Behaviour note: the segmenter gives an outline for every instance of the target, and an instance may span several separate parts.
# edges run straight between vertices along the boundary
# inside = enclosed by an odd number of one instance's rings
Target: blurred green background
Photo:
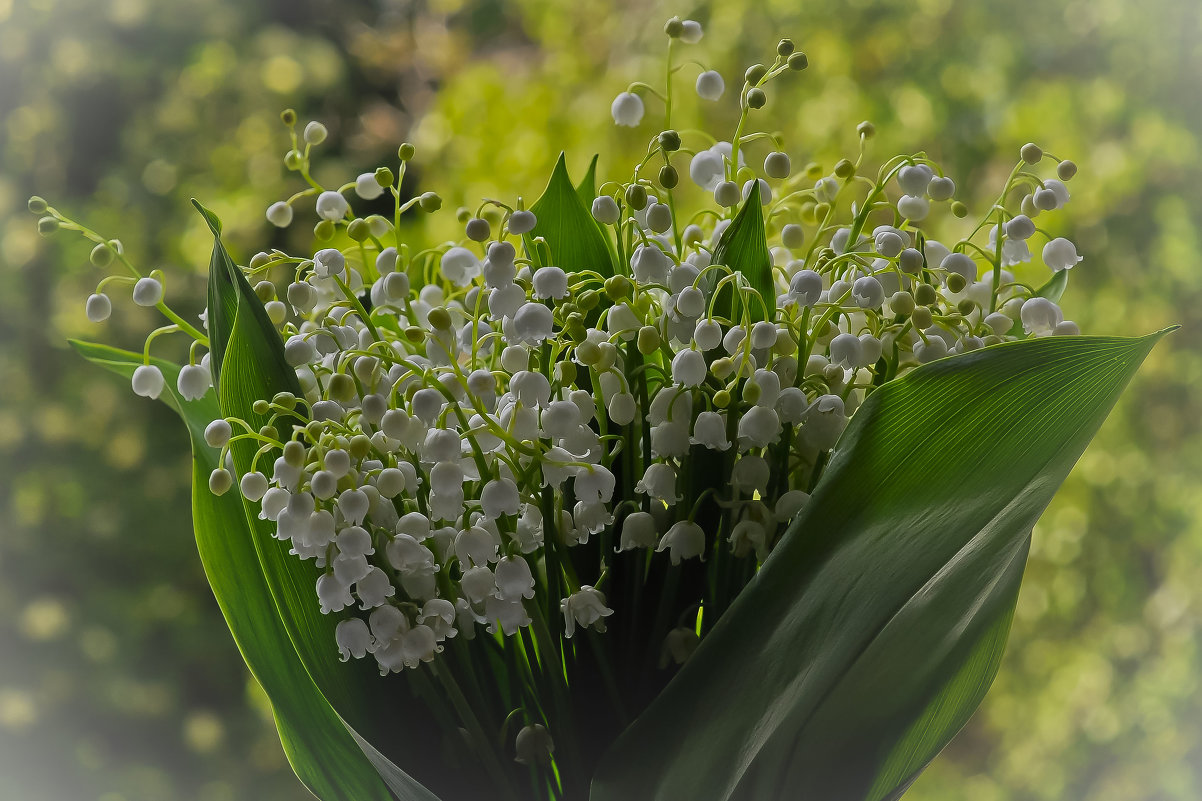
[[[199,300],[209,243],[186,199],[195,194],[224,216],[237,255],[289,241],[263,221],[262,208],[298,188],[280,161],[287,142],[277,114],[286,105],[332,130],[317,173],[334,181],[387,162],[403,138],[417,142],[416,185],[443,193],[448,209],[413,237],[427,240],[451,231],[454,206],[484,196],[536,196],[560,148],[577,173],[598,150],[623,166],[644,147],[661,109],[649,103],[648,120],[635,133],[609,124],[608,103],[630,80],[662,74],[662,22],[672,14],[700,19],[707,35],[690,53],[725,74],[729,94],[746,64],[769,59],[777,37],[790,34],[810,56],[811,70],[777,85],[762,116],[783,133],[796,165],[814,159],[828,166],[854,144],[854,125],[863,118],[877,123],[876,154],[928,149],[981,207],[1028,139],[1082,165],[1057,231],[1075,238],[1085,259],[1074,272],[1064,306],[1089,333],[1141,334],[1177,322],[1184,327],[1159,347],[1039,525],[1006,661],[985,706],[906,797],[920,801],[1049,799],[1115,801],[1202,798],[1202,710],[1198,637],[1202,598],[1202,357],[1202,139],[1202,5],[1190,0],[885,0],[730,0],[703,4],[564,0],[0,0],[0,798],[34,801],[299,800],[305,793],[290,775],[261,695],[250,682],[206,586],[190,537],[186,440],[170,413],[73,356],[63,341],[80,335],[136,348],[150,320],[122,302],[99,331],[83,318],[83,301],[98,277],[78,239],[40,239],[23,203],[34,192],[124,244],[138,264],[168,268],[168,293]],[[732,103],[698,109],[710,130],[729,130]],[[304,225],[293,227],[291,243],[306,248]]]

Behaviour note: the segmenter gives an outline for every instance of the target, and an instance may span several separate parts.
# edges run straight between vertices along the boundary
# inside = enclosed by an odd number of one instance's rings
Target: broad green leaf
[[[193,505],[194,527],[200,559],[216,599],[248,668],[269,698],[286,755],[298,778],[322,801],[372,799],[387,801],[393,798],[375,768],[342,723],[302,665],[281,622],[259,564],[237,490],[217,498],[207,488],[209,473],[218,466],[218,452],[204,443],[203,432],[208,423],[220,415],[213,392],[196,401],[186,401],[174,391],[179,367],[160,360],[154,360],[168,382],[160,399],[178,413],[187,426],[193,454]],[[143,360],[139,354],[73,340],[74,349],[90,361],[128,379]]]
[[[599,155],[594,155],[584,178],[576,187],[576,193],[581,202],[586,209],[590,209],[593,202],[596,197],[596,170],[599,158]]]
[[[243,503],[243,512],[267,584],[283,626],[304,668],[342,721],[391,763],[395,775],[403,778],[404,792],[395,791],[403,801],[432,801],[437,796],[393,763],[398,759],[440,787],[457,785],[463,778],[439,773],[441,741],[429,732],[438,731],[427,708],[416,699],[404,677],[381,677],[371,660],[340,661],[335,642],[336,617],[321,614],[315,589],[319,571],[312,561],[303,561],[290,553],[290,543],[275,539],[273,523],[258,518],[258,504]],[[214,370],[221,416],[242,419],[254,430],[270,423],[287,436],[289,426],[304,422],[295,418],[272,419],[253,410],[255,400],[268,399],[283,391],[302,395],[294,370],[287,365],[279,335],[245,277],[227,253],[214,226],[215,239],[209,297],[222,309],[233,309],[233,314],[209,318],[210,341],[222,344],[223,359]],[[230,448],[239,475],[249,471],[256,445],[244,441]],[[269,468],[277,453],[259,456],[260,465]],[[406,724],[398,725],[398,715]]]
[[[735,218],[723,233],[713,253],[712,263],[725,265],[735,272],[741,274],[751,288],[758,292],[763,301],[763,305],[751,301],[747,310],[752,323],[766,319],[765,306],[768,320],[773,316],[776,302],[776,293],[772,270],[772,260],[767,244],[762,205],[759,192],[752,190]],[[717,314],[737,322],[742,313],[742,302],[736,298],[734,290],[729,285],[720,291],[714,308]]]
[[[537,219],[536,226],[526,239],[528,249],[534,237],[543,237],[549,247],[552,263],[570,273],[585,270],[592,270],[605,277],[615,274],[611,243],[593,218],[588,206],[581,200],[568,175],[564,155],[561,154],[546,188],[541,197],[530,207]]]
[[[972,714],[997,671],[1034,524],[1154,343],[1159,335],[1144,338],[1058,337],[1009,343],[933,362],[873,392],[853,417],[811,499],[760,571],[662,693],[604,756],[593,785],[592,801],[702,799],[709,801],[853,801],[897,798]]]

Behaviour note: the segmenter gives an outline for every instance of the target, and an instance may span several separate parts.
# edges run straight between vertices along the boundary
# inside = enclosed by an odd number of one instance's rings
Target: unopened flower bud
[[[1076,174],[1078,169],[1076,164],[1070,160],[1062,160],[1057,166],[1057,175],[1060,180],[1067,181],[1073,178]]]
[[[1043,156],[1043,151],[1036,143],[1026,143],[1020,150],[1020,155],[1023,161],[1029,164],[1038,164]]]
[[[756,87],[749,90],[746,95],[746,102],[748,107],[752,109],[761,109],[766,103],[766,93],[761,89]]]
[[[467,221],[465,228],[465,233],[468,239],[479,242],[485,241],[489,238],[491,231],[488,221],[482,218],[473,218]]]
[[[424,192],[419,199],[419,206],[425,213],[432,213],[438,211],[442,205],[442,199],[436,192]]]
[[[648,355],[659,349],[662,341],[658,331],[653,326],[642,326],[638,332],[637,343],[638,350],[644,355]]]
[[[809,66],[808,58],[804,52],[796,52],[788,57],[788,64],[789,68],[796,71],[800,71],[805,69]]]
[[[668,164],[660,168],[658,176],[658,181],[660,185],[666,189],[673,189],[678,185],[679,179],[678,172],[672,165]]]
[[[648,194],[646,188],[640,184],[633,184],[627,187],[625,194],[625,199],[628,206],[637,211],[641,211],[646,207],[648,200]]]
[[[321,123],[317,121],[311,121],[305,127],[303,136],[306,143],[312,145],[319,145],[326,140],[328,133],[327,128]]]
[[[866,120],[859,123],[856,129],[858,136],[864,139],[872,138],[876,132],[875,125],[871,122]]]
[[[211,472],[208,483],[209,488],[213,495],[220,496],[225,494],[233,485],[233,478],[229,471],[224,468],[217,468]]]

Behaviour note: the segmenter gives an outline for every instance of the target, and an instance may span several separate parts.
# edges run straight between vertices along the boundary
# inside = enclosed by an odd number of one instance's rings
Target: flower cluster
[[[436,212],[442,201],[432,192],[405,199],[401,180],[415,149],[401,145],[396,167],[378,167],[337,188],[321,187],[309,174],[313,150],[328,136],[320,122],[296,132],[296,115],[285,111],[293,144],[284,161],[308,186],[289,199],[271,204],[265,215],[273,225],[284,227],[311,201],[319,247],[301,255],[258,252],[244,269],[282,340],[303,392],[259,400],[281,428],[252,429],[239,419],[215,419],[204,433],[208,443],[226,453],[233,442],[252,438],[261,445],[251,469],[236,477],[223,466],[209,478],[214,494],[237,488],[295,553],[323,570],[313,592],[323,612],[338,616],[337,645],[344,659],[372,657],[385,674],[435,660],[449,638],[512,637],[528,626],[566,638],[603,630],[620,605],[606,598],[616,555],[639,552],[673,566],[723,555],[725,569],[750,577],[804,504],[849,418],[870,391],[918,364],[1027,336],[1078,334],[1057,304],[1057,279],[1040,288],[1017,281],[1009,268],[1032,259],[1032,242],[1043,240],[1042,259],[1053,275],[1081,261],[1070,241],[1043,233],[1039,216],[1069,202],[1070,161],[1054,161],[1056,178],[1038,167],[1051,157],[1029,143],[993,204],[966,236],[940,241],[927,223],[967,216],[954,182],[921,153],[888,159],[875,174],[864,174],[869,122],[857,127],[858,151],[829,170],[814,163],[796,171],[778,136],[746,130],[773,80],[809,62],[787,39],[770,64],[752,66],[744,75],[734,136],[720,141],[665,126],[649,138],[648,155],[625,180],[605,183],[586,207],[612,259],[568,268],[556,263],[554,242],[520,200],[459,211],[462,238],[428,249],[405,243],[402,218],[410,209]],[[131,276],[107,276],[86,303],[87,318],[99,323],[110,315],[112,286],[131,286],[133,302],[159,308],[171,319],[147,340],[147,362],[133,376],[133,391],[155,398],[165,387],[160,369],[149,363],[150,341],[164,333],[189,332],[199,344],[205,336],[163,303],[162,274],[141,276],[114,241],[105,240],[33,199],[43,230],[80,229],[97,243],[92,262],[125,264]],[[671,113],[671,62],[664,92],[638,82],[617,96],[611,109],[616,124],[635,127],[646,118],[644,98],[659,97]],[[702,627],[689,619],[661,631],[651,647],[678,664],[691,653]],[[177,379],[182,398],[201,398],[212,385],[200,343]],[[672,20],[666,29],[672,43],[694,44],[703,33],[696,22]],[[694,86],[712,102],[725,94],[724,78],[703,68]],[[357,215],[356,202],[392,196],[394,217]],[[596,549],[594,574],[579,574],[570,549]],[[526,746],[547,735],[541,724],[526,734]],[[699,458],[722,467],[713,474],[694,468]],[[696,187],[679,185],[678,167]]]

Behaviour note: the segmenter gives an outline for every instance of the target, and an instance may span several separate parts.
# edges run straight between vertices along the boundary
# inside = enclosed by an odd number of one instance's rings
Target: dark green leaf
[[[1010,343],[930,363],[871,393],[851,422],[813,496],[762,569],[664,691],[604,757],[593,786],[592,801],[702,799],[859,801],[896,798],[967,720],[993,679],[1011,617],[1033,525],[1158,337],[1141,338],[1057,337]]]
[[[612,245],[573,186],[567,173],[565,157],[561,154],[544,193],[531,208],[537,219],[535,228],[526,238],[528,249],[534,237],[543,237],[548,244],[552,263],[570,273],[585,270],[592,270],[605,277],[615,274]]]
[[[168,382],[160,399],[178,413],[187,425],[193,453],[193,516],[198,551],[214,595],[248,667],[269,698],[286,755],[300,780],[322,801],[372,799],[389,801],[392,797],[377,772],[305,670],[283,626],[261,569],[241,501],[235,489],[218,498],[207,489],[208,474],[217,467],[218,452],[204,443],[203,432],[208,423],[220,415],[213,393],[197,401],[186,401],[174,392],[179,367],[154,359]],[[139,354],[74,340],[71,344],[87,359],[127,379],[143,361]]]
[[[749,286],[759,294],[764,304],[751,302],[747,311],[752,323],[773,318],[776,301],[776,293],[772,270],[772,260],[768,248],[760,193],[753,187],[739,212],[723,233],[713,253],[712,263],[725,265],[743,276]],[[720,293],[715,303],[715,310],[718,315],[737,322],[742,313],[742,305],[733,288],[727,285]]]

